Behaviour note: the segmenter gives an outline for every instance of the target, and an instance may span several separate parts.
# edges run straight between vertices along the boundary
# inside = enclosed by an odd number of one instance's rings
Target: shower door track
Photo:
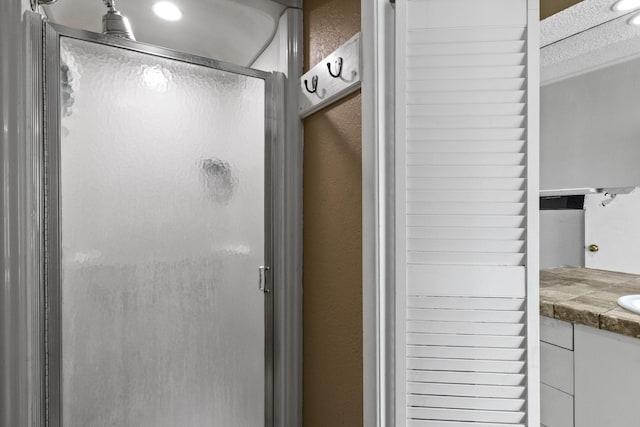
[[[62,427],[62,396],[61,371],[62,367],[61,340],[61,276],[60,265],[61,257],[59,221],[60,141],[59,93],[60,77],[60,37],[67,37],[123,49],[264,80],[265,84],[265,258],[266,266],[274,266],[274,234],[281,232],[274,227],[273,198],[280,185],[275,182],[274,175],[282,173],[283,166],[275,157],[274,152],[280,144],[284,132],[281,125],[284,115],[284,76],[280,73],[270,73],[143,43],[66,27],[44,21],[39,14],[27,13],[32,46],[41,42],[41,50],[33,48],[33,57],[29,59],[37,69],[33,71],[32,84],[36,87],[38,76],[44,76],[40,87],[33,88],[34,92],[42,91],[39,95],[43,110],[33,113],[34,119],[40,117],[44,126],[39,139],[42,143],[34,157],[40,158],[42,166],[34,171],[43,187],[39,204],[42,208],[44,239],[42,243],[43,269],[41,273],[43,285],[36,297],[34,315],[35,333],[34,346],[41,362],[41,390],[34,392],[34,406],[33,413],[34,425],[44,425],[48,427]],[[268,292],[264,292],[265,326],[265,427],[274,427],[274,289],[278,292],[279,268],[270,268],[268,278]]]

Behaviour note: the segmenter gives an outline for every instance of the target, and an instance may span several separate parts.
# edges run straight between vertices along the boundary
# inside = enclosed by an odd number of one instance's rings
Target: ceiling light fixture
[[[632,16],[628,23],[632,25],[640,26],[640,14],[634,14],[636,15]]]
[[[182,13],[178,7],[174,4],[170,2],[166,1],[161,1],[154,4],[152,9],[156,15],[163,19],[170,21],[179,21],[182,17]]]
[[[612,9],[612,10],[617,11],[626,11],[634,9],[640,7],[640,0],[620,0],[613,4]]]

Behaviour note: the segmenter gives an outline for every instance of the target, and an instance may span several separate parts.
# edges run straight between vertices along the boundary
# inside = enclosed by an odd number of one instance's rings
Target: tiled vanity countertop
[[[544,316],[608,331],[633,337],[640,338],[640,315],[627,311],[617,305],[617,299],[621,296],[632,294],[640,294],[640,276],[636,275],[598,270],[571,267],[548,269],[540,271],[540,314]]]

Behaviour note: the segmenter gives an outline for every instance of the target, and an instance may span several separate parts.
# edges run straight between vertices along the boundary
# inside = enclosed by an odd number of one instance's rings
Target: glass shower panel
[[[265,325],[264,294],[258,290],[258,267],[264,264],[265,80],[62,36],[60,183],[60,216],[62,259],[62,410],[64,427],[110,426],[127,427],[249,427],[265,425]]]

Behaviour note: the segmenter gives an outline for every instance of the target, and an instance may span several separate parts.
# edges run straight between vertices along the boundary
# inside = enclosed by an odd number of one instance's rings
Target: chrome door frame
[[[284,130],[281,125],[284,118],[284,76],[280,73],[270,73],[144,43],[71,28],[41,20],[40,15],[29,17],[32,37],[37,40],[41,34],[44,46],[41,53],[34,51],[32,60],[35,67],[41,68],[44,75],[42,116],[44,124],[42,162],[44,166],[41,179],[43,190],[41,196],[44,207],[43,223],[44,233],[44,269],[40,308],[33,313],[34,324],[41,325],[43,330],[35,337],[41,344],[40,352],[44,367],[41,371],[43,389],[32,398],[38,403],[38,417],[46,427],[62,427],[62,392],[61,373],[62,369],[61,326],[61,243],[59,226],[60,166],[60,38],[65,37],[91,42],[223,71],[261,79],[265,81],[265,265],[274,267],[274,235],[280,231],[275,229],[273,199],[279,187],[275,181],[274,176],[280,166],[274,154],[282,143]],[[264,294],[265,323],[265,427],[274,427],[274,291],[279,292],[279,269],[269,268],[267,279],[267,290]]]

